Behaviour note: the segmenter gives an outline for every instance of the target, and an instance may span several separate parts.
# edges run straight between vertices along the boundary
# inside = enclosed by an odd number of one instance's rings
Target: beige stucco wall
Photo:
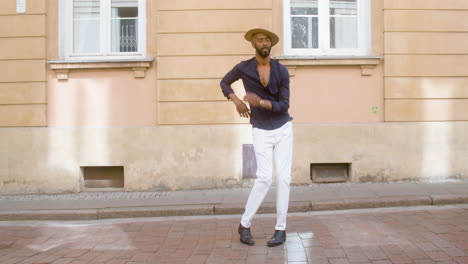
[[[156,71],[157,59],[151,63],[151,67],[146,70],[144,78],[135,78],[133,68],[121,68],[115,69],[111,62],[99,69],[95,69],[83,67],[79,69],[73,69],[69,71],[67,80],[59,80],[56,72],[47,65],[47,126],[52,127],[124,127],[153,126],[158,123],[157,95],[158,91]],[[48,36],[47,41],[47,56],[49,61],[63,61],[59,51],[59,10],[58,1],[48,1],[47,8],[48,12],[47,21]],[[147,1],[147,48],[146,52],[147,58],[157,58],[156,42],[156,30],[155,1]]]
[[[385,121],[459,121],[468,120],[468,101],[466,97],[468,90],[468,48],[468,22],[466,18],[468,14],[468,3],[462,0],[440,1],[417,1],[385,0],[384,10],[385,36]]]
[[[28,5],[28,16],[5,16],[6,20],[17,21],[20,27],[5,29],[0,34],[14,37],[0,39],[16,53],[3,52],[0,70],[6,73],[0,89],[7,91],[0,98],[0,104],[21,104],[21,111],[11,116],[11,107],[4,106],[0,116],[0,120],[14,126],[21,126],[27,119],[30,125],[71,126],[136,126],[182,124],[230,124],[247,123],[246,119],[240,119],[231,103],[222,97],[219,87],[219,79],[237,63],[253,56],[253,49],[243,38],[243,32],[252,27],[259,26],[273,29],[282,36],[282,1],[239,1],[235,3],[204,0],[194,4],[190,1],[147,1],[147,57],[157,58],[143,79],[131,78],[132,71],[107,68],[97,70],[83,69],[69,71],[69,80],[57,80],[57,73],[49,69],[48,60],[63,60],[59,54],[59,2],[42,0]],[[382,101],[379,97],[383,90],[383,82],[379,81],[383,68],[378,66],[371,77],[358,74],[359,66],[343,67],[338,66],[326,68],[302,68],[292,80],[292,87],[295,98],[291,110],[300,122],[382,122]],[[382,26],[382,0],[372,2],[372,55],[381,55],[383,47]],[[1,12],[14,12],[14,1],[8,0],[8,4]],[[273,49],[273,56],[283,55],[282,42]],[[308,89],[311,77],[321,83],[312,90]],[[242,85],[238,83],[235,90],[242,98],[243,92]],[[340,76],[338,83],[333,80],[327,83],[326,78]],[[42,107],[27,105],[43,103]],[[349,101],[343,96],[352,94]],[[353,89],[343,84],[353,84]],[[304,98],[313,98],[311,103]],[[71,110],[70,105],[79,105]],[[46,67],[47,71],[36,71]],[[43,86],[47,80],[47,91]],[[33,81],[37,82],[35,86],[30,86]],[[42,88],[42,94],[37,93]]]
[[[57,80],[55,72],[49,71],[47,92],[48,96],[48,127],[86,127],[153,126],[157,121],[156,98],[156,78],[155,69],[151,68],[146,73],[146,78],[134,78],[132,70],[87,70],[81,71],[75,70],[70,73],[67,81]]]
[[[291,91],[290,112],[294,119],[295,123],[330,123],[383,122],[383,97],[382,66],[377,66],[372,76],[362,76],[360,67],[336,67],[316,67],[312,68],[296,69],[294,77],[291,77]]]
[[[71,70],[67,80],[59,80],[47,61],[59,60],[58,1],[50,0],[27,1],[27,15],[16,15],[14,0],[6,0],[0,7],[0,23],[18,27],[0,27],[0,45],[8,48],[0,51],[0,125],[17,127],[0,129],[0,193],[50,193],[80,191],[83,179],[80,166],[124,166],[125,190],[165,190],[234,187],[248,185],[252,182],[242,180],[242,144],[252,144],[248,120],[239,118],[232,103],[223,98],[219,86],[220,78],[238,62],[253,56],[253,49],[243,38],[244,32],[251,27],[260,26],[273,29],[282,38],[282,0],[232,1],[206,0],[197,1],[147,0],[147,57],[156,58],[143,78],[135,78],[133,70],[105,68]],[[419,121],[468,120],[467,24],[464,18],[468,8],[465,0],[440,1],[436,0],[372,0],[372,56],[384,56],[369,75],[364,75],[360,65],[301,65],[291,71],[291,113],[294,118],[294,151],[293,184],[310,184],[310,163],[351,163],[351,182],[467,178],[468,122],[414,122]],[[283,55],[281,41],[273,50],[273,56]],[[239,82],[234,85],[239,97],[243,96],[243,85]],[[28,128],[23,126],[47,126],[40,128]]]
[[[158,30],[157,40],[158,60],[158,80],[159,124],[163,125],[180,124],[226,124],[247,123],[246,119],[240,119],[232,104],[223,97],[219,85],[220,79],[236,64],[253,56],[253,51],[249,43],[243,39],[243,32],[253,27],[258,26],[272,28],[272,1],[220,1],[206,0],[195,3],[191,1],[176,1],[164,0],[157,3]],[[241,97],[244,93],[241,83],[236,83],[236,91]]]
[[[46,58],[45,50],[46,36],[46,0],[28,1],[26,8],[26,13],[16,13],[16,1],[12,0],[3,0],[0,6],[0,45],[1,48],[0,55],[0,127],[8,127],[21,126],[25,127],[46,125],[46,68],[45,64]]]
[[[200,6],[185,1],[174,3],[162,0],[158,7],[158,57],[159,120],[162,125],[179,124],[231,124],[246,123],[247,120],[239,118],[232,103],[225,100],[220,92],[219,81],[236,64],[253,56],[254,51],[250,44],[243,39],[243,32],[255,26],[260,26],[272,29],[282,35],[282,1],[241,1],[236,4],[225,2],[201,1]],[[321,122],[383,122],[383,68],[381,64],[373,70],[372,76],[362,76],[360,66],[300,67],[291,79],[291,113],[298,123]],[[372,55],[377,56],[383,54],[383,38],[382,1],[373,1],[372,6]],[[283,55],[283,40],[271,50],[273,57]],[[241,98],[244,94],[241,84],[236,84],[236,92]],[[181,20],[190,21],[186,23],[177,23]]]
[[[183,126],[164,126],[140,128],[98,128],[76,129],[52,128],[8,128],[0,130],[0,193],[51,193],[79,191],[83,182],[80,166],[124,166],[125,190],[152,190],[202,189],[247,186],[251,181],[242,181],[242,144],[251,144],[250,125],[187,125]],[[310,184],[310,163],[351,163],[351,182],[410,180],[436,180],[454,178],[468,178],[468,173],[466,149],[460,146],[468,146],[468,123],[433,122],[429,123],[361,124],[294,124],[293,184]]]

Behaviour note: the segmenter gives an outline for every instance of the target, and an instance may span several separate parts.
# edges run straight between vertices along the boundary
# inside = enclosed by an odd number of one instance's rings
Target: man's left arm
[[[289,74],[287,70],[283,65],[280,69],[281,76],[280,81],[279,93],[279,97],[278,101],[271,101],[272,107],[272,111],[274,112],[283,113],[287,113],[290,105],[289,103],[290,99],[290,83]]]

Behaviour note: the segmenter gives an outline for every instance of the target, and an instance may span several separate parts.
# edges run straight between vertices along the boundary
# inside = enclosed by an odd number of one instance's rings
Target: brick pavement
[[[287,263],[340,264],[345,263],[392,264],[400,263],[433,264],[468,264],[468,205],[437,206],[316,212],[290,214],[288,221],[288,233],[287,242],[282,246],[271,248],[265,246],[267,239],[273,234],[275,215],[258,215],[253,221],[252,232],[257,244],[251,248],[238,242],[237,228],[240,215],[155,218],[62,222],[0,222],[0,264],[90,264],[94,263],[119,264],[166,263],[207,263],[211,264],[250,263],[256,264],[267,263]]]

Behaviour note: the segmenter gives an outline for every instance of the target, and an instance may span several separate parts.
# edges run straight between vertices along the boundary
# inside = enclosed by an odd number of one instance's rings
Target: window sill
[[[288,68],[290,76],[295,76],[295,72],[296,68],[301,67],[326,66],[361,66],[361,75],[365,76],[369,76],[373,75],[374,68],[379,64],[383,57],[373,56],[309,56],[279,56],[274,58]]]
[[[146,70],[150,68],[155,58],[146,58],[144,59],[120,60],[90,60],[68,61],[47,61],[51,69],[55,71],[57,75],[57,79],[62,80],[68,80],[69,76],[69,72],[72,70],[85,69],[132,69],[134,72],[134,78],[144,78]]]

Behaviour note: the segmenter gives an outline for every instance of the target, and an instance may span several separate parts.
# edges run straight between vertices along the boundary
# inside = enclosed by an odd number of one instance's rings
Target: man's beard
[[[262,48],[257,48],[256,46],[256,50],[259,55],[263,58],[267,58],[270,54],[271,48],[266,48],[268,47]]]

